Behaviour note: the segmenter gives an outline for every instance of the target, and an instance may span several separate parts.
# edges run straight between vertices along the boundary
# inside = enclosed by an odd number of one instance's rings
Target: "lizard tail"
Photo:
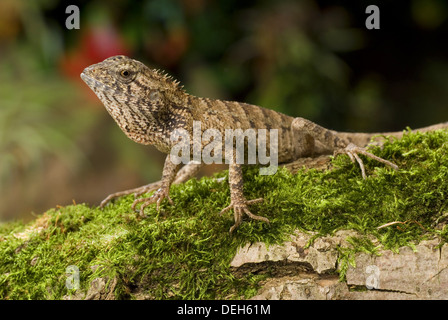
[[[358,146],[367,146],[371,142],[373,137],[375,137],[374,142],[380,145],[385,141],[385,136],[390,136],[399,138],[403,136],[404,131],[389,132],[375,133],[357,133],[343,132],[331,131],[339,137],[347,140],[353,143]],[[437,124],[433,125],[412,130],[412,132],[424,132],[433,131],[441,129],[448,129],[448,122],[444,122]]]

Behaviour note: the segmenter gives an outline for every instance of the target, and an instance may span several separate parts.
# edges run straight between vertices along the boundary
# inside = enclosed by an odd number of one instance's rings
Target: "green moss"
[[[116,298],[132,298],[139,294],[158,299],[235,299],[254,295],[262,276],[250,274],[238,279],[230,271],[229,264],[238,247],[248,242],[263,241],[269,244],[282,242],[295,230],[316,232],[316,237],[344,229],[356,230],[361,236],[348,239],[351,248],[341,248],[339,261],[342,278],[356,251],[376,254],[379,247],[396,250],[401,246],[412,246],[424,239],[438,236],[443,244],[448,238],[448,229],[439,225],[445,216],[448,188],[447,131],[437,131],[428,134],[408,133],[401,139],[386,143],[383,148],[371,148],[375,154],[395,162],[401,169],[394,171],[372,160],[365,159],[368,178],[363,180],[358,166],[351,163],[347,156],[339,156],[333,160],[334,169],[330,171],[303,170],[293,175],[283,168],[272,176],[259,176],[257,168],[245,168],[245,194],[248,199],[264,197],[264,203],[252,206],[252,212],[270,218],[271,225],[256,221],[245,222],[231,237],[227,232],[233,223],[233,214],[219,216],[218,212],[230,202],[227,179],[217,181],[216,177],[226,177],[226,171],[210,178],[193,179],[184,184],[172,187],[171,196],[174,206],[164,202],[159,213],[152,205],[145,210],[149,218],[142,219],[130,209],[133,196],[122,198],[102,210],[82,204],[50,210],[28,225],[18,223],[0,225],[0,299],[59,299],[76,293],[75,289],[68,290],[65,285],[67,267],[73,265],[79,267],[81,290],[86,291],[94,278],[117,279]],[[381,228],[377,228],[394,221],[398,223]]]

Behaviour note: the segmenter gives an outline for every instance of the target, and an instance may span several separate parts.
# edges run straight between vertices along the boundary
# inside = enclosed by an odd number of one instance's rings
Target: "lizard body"
[[[86,68],[81,75],[86,84],[94,91],[123,132],[132,140],[142,144],[153,145],[162,152],[168,154],[164,166],[161,180],[155,183],[110,195],[101,203],[101,207],[115,197],[134,193],[138,196],[147,192],[157,190],[150,198],[137,198],[131,207],[135,210],[138,204],[142,203],[140,210],[142,215],[146,206],[156,202],[158,208],[161,201],[166,198],[172,203],[169,197],[170,184],[186,181],[196,173],[202,164],[192,161],[180,169],[180,165],[172,162],[169,155],[175,143],[170,137],[175,130],[184,129],[189,136],[193,137],[193,121],[200,121],[202,133],[208,129],[214,129],[224,135],[226,129],[278,129],[278,163],[287,163],[304,157],[335,153],[345,153],[358,162],[365,178],[364,166],[358,154],[363,154],[396,169],[397,165],[375,156],[364,149],[374,134],[354,133],[344,133],[326,129],[308,120],[301,118],[294,118],[272,110],[245,103],[217,100],[197,97],[186,93],[179,83],[163,73],[149,68],[142,63],[124,56],[113,56],[99,63]],[[232,158],[229,164],[229,182],[231,197],[231,204],[220,212],[222,213],[233,209],[235,220],[230,232],[240,225],[244,213],[253,219],[269,222],[267,218],[252,214],[248,208],[250,204],[262,201],[262,199],[246,200],[243,193],[243,179],[241,165]],[[421,129],[425,131],[448,127],[448,122]],[[402,132],[388,133],[388,135],[400,136]],[[206,142],[201,143],[202,150]]]

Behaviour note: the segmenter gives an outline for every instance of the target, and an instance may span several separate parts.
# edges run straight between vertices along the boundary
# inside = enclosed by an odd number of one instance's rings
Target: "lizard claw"
[[[335,154],[345,153],[346,154],[350,157],[351,161],[353,162],[357,161],[360,167],[362,174],[363,179],[367,179],[366,178],[365,168],[362,160],[359,156],[358,154],[363,154],[363,155],[375,160],[383,163],[389,166],[395,170],[399,167],[395,164],[387,160],[381,158],[369,152],[364,148],[359,147],[353,144],[354,143],[349,143],[346,147],[342,149],[335,152]]]
[[[156,203],[158,213],[160,210],[160,205],[163,200],[166,199],[170,202],[171,206],[175,204],[169,196],[169,189],[167,188],[159,188],[151,197],[145,198],[140,198],[135,200],[131,206],[132,210],[137,211],[136,207],[139,203],[143,202],[141,206],[140,207],[140,216],[144,217],[144,210],[147,206],[151,204]]]
[[[232,201],[230,205],[223,209],[219,214],[221,215],[226,212],[232,209],[234,212],[235,224],[230,228],[229,233],[231,234],[242,222],[243,215],[245,214],[252,219],[265,222],[269,224],[269,220],[267,218],[259,216],[252,214],[248,208],[248,204],[249,205],[262,202],[264,198],[260,198],[252,200],[244,200],[240,202]]]
[[[109,195],[101,202],[99,206],[100,208],[104,208],[109,202],[117,198],[127,195],[132,194],[136,197],[144,193],[150,192],[155,190],[159,188],[161,184],[161,182],[160,181],[152,183],[136,188],[123,191],[114,193]]]

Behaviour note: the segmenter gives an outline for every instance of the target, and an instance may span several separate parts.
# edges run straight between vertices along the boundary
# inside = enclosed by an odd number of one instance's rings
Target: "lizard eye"
[[[120,75],[124,78],[128,78],[131,74],[132,73],[128,70],[122,70],[120,73]]]
[[[119,80],[120,79],[127,83],[133,81],[136,75],[136,72],[133,70],[128,68],[124,68],[118,71]]]

